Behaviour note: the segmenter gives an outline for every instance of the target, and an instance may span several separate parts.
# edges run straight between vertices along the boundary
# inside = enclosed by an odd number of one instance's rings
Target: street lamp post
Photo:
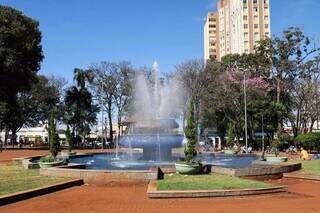
[[[264,161],[265,155],[265,144],[264,137],[265,139],[264,134],[264,116],[262,113],[262,158]]]
[[[245,108],[244,106],[245,110],[244,108],[245,112],[245,136],[246,150],[246,154],[248,154],[248,138],[247,123],[247,99],[246,95],[247,97],[246,90],[246,76],[244,71],[244,86],[243,84],[244,88],[244,102]]]

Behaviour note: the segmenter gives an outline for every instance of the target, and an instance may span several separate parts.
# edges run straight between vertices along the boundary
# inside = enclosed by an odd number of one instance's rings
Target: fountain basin
[[[122,147],[138,149],[143,149],[143,155],[142,159],[146,161],[172,161],[173,159],[172,153],[172,149],[182,147],[182,143],[184,138],[182,135],[174,134],[129,134],[131,135],[126,135],[121,138],[119,145]]]
[[[165,161],[144,160],[143,153],[137,151],[133,153],[123,152],[119,152],[117,159],[115,153],[103,153],[81,156],[72,156],[69,158],[69,162],[75,164],[84,164],[88,170],[112,170],[116,171],[121,170],[142,170],[146,171],[153,167],[161,167],[174,166],[176,162],[181,162],[184,153],[172,153],[172,159]],[[245,156],[230,155],[207,153],[199,153],[196,160],[202,162],[202,164],[222,167],[229,168],[245,168],[250,167],[253,161],[257,160],[257,157],[253,155]]]

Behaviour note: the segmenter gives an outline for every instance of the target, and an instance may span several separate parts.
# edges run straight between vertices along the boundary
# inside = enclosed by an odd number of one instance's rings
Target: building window
[[[265,24],[265,28],[269,28],[269,24]]]
[[[244,15],[243,18],[245,21],[248,20],[248,16],[246,15]]]
[[[248,24],[244,24],[244,29],[248,29]]]
[[[259,25],[258,24],[254,24],[254,28],[257,29],[258,29]]]

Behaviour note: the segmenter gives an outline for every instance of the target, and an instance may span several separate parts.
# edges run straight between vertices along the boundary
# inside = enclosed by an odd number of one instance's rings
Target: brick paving
[[[74,213],[90,212],[117,213],[163,213],[161,212],[170,213],[208,213],[230,213],[228,212],[247,213],[251,212],[260,213],[298,213],[302,212],[311,213],[316,213],[320,212],[320,182],[291,179],[278,180],[273,183],[284,185],[288,185],[291,193],[283,194],[237,198],[232,198],[176,199],[169,199],[153,200],[146,197],[147,185],[122,185],[96,186],[88,185],[77,187],[27,200],[6,206],[0,207],[0,213],[26,213],[30,212],[49,213],[53,212]]]

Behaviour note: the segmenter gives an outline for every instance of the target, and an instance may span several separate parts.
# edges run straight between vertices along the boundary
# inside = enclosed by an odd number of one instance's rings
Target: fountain
[[[181,99],[182,95],[177,82],[173,79],[166,81],[160,77],[159,70],[157,62],[154,62],[151,76],[144,73],[137,73],[134,89],[134,103],[132,116],[126,119],[122,124],[126,127],[126,134],[117,139],[117,148],[115,153],[104,153],[74,158],[70,158],[70,163],[85,164],[87,169],[98,170],[122,171],[139,170],[146,171],[155,166],[171,166],[183,156],[183,153],[171,152],[175,148],[179,148],[183,146],[184,135],[179,134],[179,124],[175,118],[179,113],[179,105],[181,105]],[[256,158],[251,156],[240,157],[233,155],[228,155],[209,153],[199,154],[197,158],[205,164],[214,165],[231,168],[242,168],[249,167]],[[118,147],[128,149],[126,152],[118,150]]]
[[[182,147],[183,136],[178,133],[179,124],[170,116],[176,113],[177,106],[172,103],[179,104],[179,96],[175,96],[177,93],[177,87],[173,84],[161,82],[159,75],[159,69],[156,61],[153,65],[152,75],[154,77],[148,81],[143,73],[138,74],[135,87],[134,103],[136,112],[131,118],[124,122],[127,127],[127,135],[123,136],[120,141],[120,146],[132,149],[138,148],[143,150],[143,155],[141,160],[145,161],[164,162],[169,162],[173,160],[172,155],[172,149]]]

